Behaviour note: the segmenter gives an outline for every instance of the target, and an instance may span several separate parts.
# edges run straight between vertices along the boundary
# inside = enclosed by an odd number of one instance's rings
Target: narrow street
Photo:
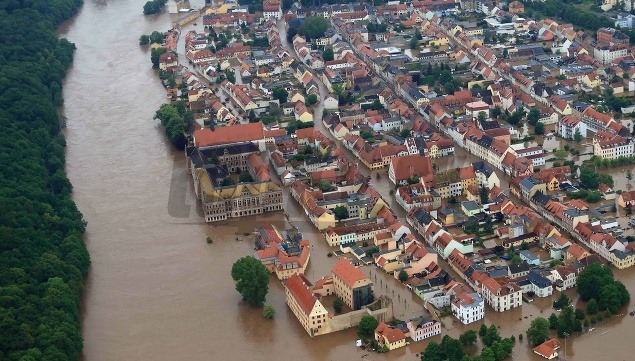
[[[394,196],[389,193],[394,190],[394,186],[391,185],[387,175],[387,169],[371,171],[357,160],[357,158],[351,151],[344,147],[340,141],[336,140],[322,122],[323,109],[324,109],[322,101],[329,93],[325,86],[315,72],[312,72],[315,80],[318,85],[320,92],[320,102],[315,106],[314,113],[314,127],[336,143],[348,158],[355,163],[359,163],[359,171],[365,176],[370,177],[370,183],[380,194],[384,200],[388,203],[395,215],[405,222],[406,212],[396,201]],[[277,24],[282,45],[297,61],[301,62],[293,47],[287,42],[287,31],[284,21],[280,20]],[[379,178],[376,177],[379,173]]]

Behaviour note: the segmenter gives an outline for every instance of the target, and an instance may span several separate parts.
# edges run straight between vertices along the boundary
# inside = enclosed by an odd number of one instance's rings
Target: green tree
[[[326,61],[333,61],[334,59],[334,53],[331,47],[325,49],[322,55],[323,60]]]
[[[232,278],[236,283],[236,289],[242,296],[243,300],[247,301],[249,305],[258,307],[263,305],[268,291],[269,273],[265,266],[259,261],[252,257],[246,256],[236,261],[233,265],[231,271]]]
[[[585,314],[583,310],[581,309],[575,309],[575,315],[576,319],[580,320],[584,320],[585,318]]]
[[[479,336],[484,337],[487,333],[488,328],[487,327],[485,324],[481,324],[481,325],[478,332]]]
[[[461,360],[465,354],[463,350],[462,346],[459,340],[453,338],[447,335],[442,338],[441,347],[444,351],[445,357],[448,361],[461,361]]]
[[[484,344],[485,345],[489,347],[490,346],[496,341],[500,341],[501,339],[500,335],[496,326],[494,325],[490,325],[487,329],[487,331],[485,335],[482,340]]]
[[[476,331],[472,330],[468,330],[464,332],[459,336],[459,340],[464,347],[470,346],[476,343],[477,339],[477,335]]]
[[[613,283],[614,279],[613,273],[609,267],[596,263],[588,266],[581,271],[577,279],[577,290],[582,300],[587,301],[591,299],[599,300],[602,286]]]
[[[298,34],[306,37],[307,41],[311,39],[315,39],[324,36],[324,32],[327,30],[330,25],[330,22],[322,16],[310,16],[305,19],[303,24],[298,28]]]
[[[630,296],[624,285],[619,281],[614,281],[610,283],[603,285],[600,291],[600,295],[598,303],[600,310],[607,310],[611,312],[609,313],[616,314],[619,312],[619,308],[627,304],[630,300]]]
[[[566,293],[561,292],[559,298],[553,303],[553,307],[557,309],[561,309],[569,305],[571,302],[570,298],[568,297]]]
[[[554,155],[556,158],[561,160],[567,157],[568,155],[568,151],[564,149],[559,149],[554,152]]]
[[[284,88],[280,87],[275,87],[272,92],[272,96],[273,98],[279,100],[280,104],[288,102],[287,101],[288,95],[288,93]]]
[[[484,111],[480,111],[478,114],[477,118],[480,124],[486,121],[487,119],[487,115]]]
[[[431,341],[427,346],[422,355],[421,360],[424,361],[444,361],[445,357],[444,351],[440,345],[434,341]]]
[[[143,11],[144,15],[148,15],[155,14],[160,12],[167,2],[167,0],[150,0],[152,1],[148,1],[144,4]]]
[[[306,101],[306,105],[310,107],[318,103],[318,96],[315,94],[311,94],[307,96]]]
[[[399,134],[400,134],[400,136],[404,138],[408,138],[410,135],[411,131],[408,129],[402,129]]]
[[[591,315],[593,315],[597,313],[598,311],[598,306],[597,301],[593,298],[589,300],[586,306],[587,313],[588,313]]]
[[[549,320],[549,328],[553,330],[557,329],[558,323],[558,316],[554,313],[552,313],[549,317],[548,322]]]
[[[482,205],[489,203],[489,192],[487,188],[485,187],[481,187],[479,190],[479,194],[480,200]]]
[[[550,335],[550,331],[549,328],[550,324],[548,320],[541,317],[537,317],[532,321],[528,330],[527,331],[527,338],[532,346],[538,345],[542,343],[548,339]]]
[[[579,129],[580,128],[576,128],[575,130],[573,139],[577,142],[578,142],[582,141],[583,137]]]
[[[573,309],[570,305],[562,309],[558,317],[558,321],[557,332],[559,337],[565,337],[565,333],[570,335],[573,332],[576,319],[575,318],[575,314]]]
[[[405,270],[401,270],[398,275],[398,277],[399,281],[404,282],[408,280],[408,275],[406,271]]]
[[[416,38],[412,38],[409,43],[409,45],[410,49],[414,50],[418,50],[419,48],[419,40]]]
[[[153,65],[155,68],[159,66],[159,59],[162,54],[166,53],[167,49],[161,47],[159,48],[155,48],[151,49],[151,61]]]
[[[494,119],[496,119],[501,116],[502,112],[499,106],[496,106],[491,112],[491,117]]]
[[[375,99],[371,105],[371,110],[383,110],[384,108],[384,107],[380,101],[381,100]]]
[[[360,321],[358,325],[358,332],[362,335],[372,335],[377,327],[379,323],[378,322],[373,316],[368,315],[364,315]]]
[[[254,180],[252,176],[247,172],[242,172],[239,176],[239,182],[242,183],[249,183],[254,182]]]
[[[264,318],[269,319],[273,319],[275,315],[276,312],[274,307],[273,306],[269,304],[265,304],[263,310],[263,314]]]
[[[179,143],[184,137],[184,132],[186,129],[186,125],[184,119],[179,113],[176,107],[170,104],[163,104],[156,112],[154,118],[159,120],[163,126],[166,135],[171,142],[175,144]]]
[[[336,297],[334,301],[333,302],[333,308],[337,314],[341,313],[343,308],[343,301],[340,297]]]
[[[150,39],[149,35],[144,35],[146,34],[142,35],[141,35],[139,39],[139,44],[142,45],[148,45],[150,41]]]
[[[542,135],[544,134],[545,128],[544,124],[540,122],[539,122],[535,125],[534,129],[534,133],[537,135]]]
[[[586,166],[580,167],[580,181],[583,187],[587,189],[597,189],[600,182],[604,183],[612,187],[614,184],[613,178],[608,174],[600,174],[596,169]]]
[[[633,177],[633,173],[631,169],[628,169],[626,173],[626,178],[630,184],[631,180],[632,182]]]
[[[541,117],[541,113],[539,109],[534,107],[532,108],[531,108],[527,116],[527,120],[529,124],[534,126],[539,123],[538,122]]]
[[[236,77],[234,72],[229,70],[230,69],[226,69],[225,71],[226,79],[230,82],[234,84],[236,83]]]
[[[346,206],[342,205],[340,206],[338,206],[333,209],[333,213],[335,217],[336,220],[341,220],[349,218],[348,208]]]

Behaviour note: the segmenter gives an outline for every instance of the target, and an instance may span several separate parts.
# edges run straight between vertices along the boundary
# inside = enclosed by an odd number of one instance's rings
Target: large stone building
[[[372,286],[372,282],[368,276],[354,266],[346,259],[340,259],[333,268],[332,272],[335,292],[343,301],[343,302],[354,310],[358,310],[374,301]]]
[[[270,272],[275,273],[279,280],[289,279],[293,274],[303,274],[308,264],[310,256],[310,245],[309,241],[303,238],[301,233],[295,229],[286,230],[283,235],[275,226],[268,222],[266,222],[256,229],[256,250],[254,257],[262,262]]]
[[[294,314],[308,333],[312,336],[316,336],[329,332],[329,314],[327,310],[314,294],[312,289],[313,285],[301,274],[293,274],[285,283],[285,291],[287,303]]]
[[[258,153],[258,148],[250,142],[243,142],[234,144],[192,148],[187,149],[189,161],[188,165],[194,181],[194,187],[197,198],[201,200],[206,222],[213,222],[238,217],[260,214],[271,211],[282,210],[283,195],[281,187],[271,179],[267,164],[263,162]]]

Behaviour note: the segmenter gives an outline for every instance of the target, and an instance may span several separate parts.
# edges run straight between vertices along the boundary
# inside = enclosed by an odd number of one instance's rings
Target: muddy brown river
[[[325,255],[330,251],[321,235],[306,221],[300,208],[286,195],[287,220],[282,214],[245,218],[215,226],[206,225],[199,214],[185,167],[185,157],[166,142],[162,130],[152,116],[166,95],[149,61],[149,50],[136,44],[139,35],[156,30],[167,30],[175,16],[166,13],[153,16],[142,16],[143,1],[86,0],[77,16],[60,27],[58,34],[74,42],[78,49],[64,85],[64,113],[67,118],[67,170],[74,187],[74,197],[88,224],[86,240],[93,264],[85,288],[83,316],[84,361],[148,360],[361,360],[415,360],[427,342],[414,343],[385,355],[369,354],[354,347],[355,330],[313,338],[309,337],[286,306],[282,285],[272,278],[267,300],[278,311],[273,321],[263,319],[260,310],[243,306],[230,278],[231,264],[239,257],[253,253],[252,240],[236,241],[236,237],[251,231],[264,220],[282,227],[294,224],[312,241],[312,254],[307,276],[314,280],[328,272],[335,261]],[[594,332],[568,340],[569,360],[634,360],[635,344],[628,341],[635,330],[635,318],[626,316],[597,327]],[[364,270],[374,279],[376,293],[393,296],[396,317],[403,318],[423,312],[422,302],[395,280],[367,266]],[[549,315],[551,299],[536,301],[524,308],[501,314],[487,310],[486,322],[500,324],[502,336],[517,335],[525,331],[532,317]],[[517,344],[513,358],[519,360],[538,360],[522,341]],[[458,335],[466,329],[446,317],[443,334]],[[380,180],[371,177],[373,183],[386,198],[390,188],[384,175]],[[635,292],[634,271],[620,272],[631,292]],[[447,165],[460,166],[468,162],[458,158],[444,161]],[[390,201],[398,215],[403,216],[395,202]],[[215,241],[211,245],[204,242],[208,234]],[[203,6],[194,0],[193,6]]]

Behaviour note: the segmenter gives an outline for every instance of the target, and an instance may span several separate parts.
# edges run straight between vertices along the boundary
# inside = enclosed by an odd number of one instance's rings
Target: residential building
[[[303,274],[294,274],[284,283],[286,300],[287,304],[301,324],[311,337],[327,333],[329,332],[329,315],[327,310],[314,294],[312,290],[312,284],[305,278]]]
[[[486,302],[497,312],[503,312],[513,308],[522,306],[522,291],[518,284],[505,277],[492,278],[486,275],[482,277],[481,288],[481,292]]]
[[[453,315],[464,324],[469,324],[484,318],[484,299],[477,293],[460,292],[455,295],[451,303],[451,308]]]
[[[535,353],[546,359],[550,360],[558,357],[558,353],[557,351],[560,347],[560,342],[556,339],[550,339],[532,349]]]
[[[618,205],[623,208],[625,208],[629,206],[631,207],[635,207],[635,191],[627,191],[629,192],[624,192],[618,196]]]
[[[415,154],[391,158],[388,171],[388,175],[391,182],[396,185],[407,185],[409,180],[414,180],[426,176],[434,174],[432,163],[429,157],[416,154]]]
[[[601,140],[595,137],[593,141],[593,149],[594,155],[598,156],[604,159],[615,159],[622,157],[633,156],[635,150],[634,146],[635,144],[631,138],[627,138],[617,135],[612,138],[605,140]]]
[[[406,324],[409,331],[409,336],[413,341],[417,342],[433,336],[441,334],[441,323],[438,321],[426,316],[421,316],[414,318],[410,319]]]
[[[563,117],[558,121],[558,125],[556,129],[558,134],[560,134],[563,138],[568,139],[575,139],[576,133],[579,133],[583,140],[585,139],[587,134],[587,127],[585,123],[581,121],[578,117],[571,115]]]
[[[278,229],[269,222],[266,222],[256,229],[256,245],[258,249],[253,256],[262,262],[270,272],[275,273],[279,280],[289,279],[293,274],[304,274],[310,255],[310,246],[308,240],[302,239],[302,235],[296,231],[288,231],[286,237],[282,236]]]
[[[390,326],[382,321],[374,331],[374,335],[375,339],[380,346],[385,347],[389,350],[393,350],[402,347],[406,346],[406,337],[404,332],[400,329],[396,327]]]
[[[360,270],[354,266],[346,259],[340,259],[335,265],[332,270],[333,279],[335,288],[335,292],[343,301],[343,302],[354,310],[358,310],[364,306],[372,303],[374,299],[372,287],[372,283],[369,277]]]

